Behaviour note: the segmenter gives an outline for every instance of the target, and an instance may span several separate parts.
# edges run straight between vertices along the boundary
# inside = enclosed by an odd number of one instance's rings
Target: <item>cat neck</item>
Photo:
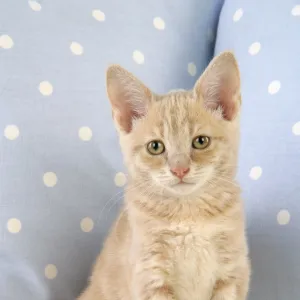
[[[238,185],[234,184],[226,184],[222,183],[215,188],[210,188],[204,189],[196,195],[190,196],[169,197],[161,195],[158,193],[144,193],[145,188],[137,188],[132,184],[128,185],[125,191],[125,202],[128,210],[131,210],[144,215],[149,218],[159,219],[169,222],[175,221],[175,222],[187,220],[192,221],[202,220],[214,218],[226,214],[226,211],[230,210],[240,202],[240,189]]]

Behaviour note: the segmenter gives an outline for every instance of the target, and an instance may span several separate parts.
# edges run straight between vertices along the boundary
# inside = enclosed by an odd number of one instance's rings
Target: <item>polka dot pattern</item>
[[[8,232],[9,232],[13,234],[19,233],[21,231],[22,225],[20,220],[16,218],[12,218],[8,220],[7,224],[7,228]]]
[[[75,55],[82,55],[84,51],[83,46],[77,42],[72,42],[70,46],[70,48],[71,52]]]
[[[46,187],[54,187],[56,185],[58,180],[56,174],[53,172],[46,172],[43,176],[43,181]]]
[[[187,67],[188,72],[191,76],[195,76],[197,73],[197,69],[196,65],[192,62],[188,64],[188,69]]]
[[[56,278],[58,273],[57,267],[53,264],[48,264],[45,268],[45,269],[44,273],[46,278],[50,280],[52,280]]]
[[[256,167],[252,167],[249,174],[249,177],[254,180],[258,180],[262,175],[262,168],[259,166],[254,166]]]
[[[279,80],[275,80],[271,82],[268,87],[268,93],[272,95],[277,94],[281,88],[281,82]]]
[[[93,134],[91,128],[90,128],[86,126],[80,128],[78,133],[79,137],[82,141],[90,141],[92,138]]]
[[[19,128],[15,125],[7,125],[4,130],[4,136],[9,140],[14,140],[18,138],[20,133],[19,130]]]
[[[292,130],[293,134],[298,136],[299,134],[300,136],[300,121],[296,123],[295,123],[292,128]]]
[[[277,221],[279,225],[285,225],[289,224],[291,216],[290,215],[289,211],[284,209],[282,210],[280,210],[277,215]]]
[[[165,22],[162,18],[158,17],[155,17],[153,21],[153,24],[156,29],[160,30],[164,30],[165,28]]]
[[[52,84],[48,81],[41,81],[39,85],[39,89],[40,93],[44,96],[50,96],[53,92],[53,88]]]
[[[8,35],[5,34],[5,35],[0,36],[0,47],[4,49],[9,49],[13,47],[14,45],[13,39]]]
[[[110,1],[76,1],[76,5],[70,0],[59,1],[31,0],[3,2],[5,21],[0,31],[0,61],[4,62],[0,70],[0,119],[2,134],[0,153],[0,182],[4,205],[0,202],[0,219],[9,252],[17,251],[21,258],[29,254],[37,278],[43,278],[53,299],[65,299],[67,294],[76,297],[79,288],[75,285],[71,286],[69,275],[78,271],[72,262],[77,259],[84,262],[91,253],[86,246],[96,237],[102,241],[106,235],[106,224],[123,198],[124,188],[130,179],[122,171],[121,157],[111,119],[109,103],[105,89],[105,68],[112,63],[120,63],[144,82],[158,92],[181,88],[190,89],[215,51],[231,50],[236,53],[241,70],[243,104],[242,125],[242,147],[238,179],[241,185],[251,226],[247,228],[253,239],[261,239],[261,234],[267,233],[259,251],[250,251],[250,256],[268,252],[265,268],[283,266],[281,258],[276,256],[291,247],[284,257],[284,273],[280,269],[262,280],[261,286],[272,286],[271,281],[286,283],[279,288],[283,299],[296,299],[300,293],[295,272],[297,242],[292,233],[299,229],[298,178],[300,167],[298,156],[300,146],[299,87],[297,73],[300,69],[298,56],[300,24],[300,1],[289,1],[265,5],[258,1],[225,0],[223,5],[210,10],[218,1],[194,1],[193,8],[189,1],[177,1],[171,4],[164,1],[152,1],[146,10],[144,2],[132,1],[114,8]],[[285,247],[273,249],[270,245],[275,245],[273,238]],[[255,292],[260,300],[259,282],[256,278]],[[268,291],[272,300],[279,295]],[[80,242],[74,253],[74,241]],[[255,266],[254,277],[261,271]],[[289,280],[281,281],[279,276],[286,276]],[[254,256],[253,264],[261,260]],[[181,18],[193,9],[187,18]],[[45,299],[37,296],[31,299]]]
[[[94,222],[91,218],[87,217],[83,219],[82,219],[80,223],[80,226],[82,231],[88,233],[86,232],[91,232],[93,230],[94,226]]]
[[[106,21],[105,20],[105,16],[104,12],[100,11],[102,10],[96,9],[92,11],[92,15],[94,18],[96,20],[100,22]]]
[[[266,3],[259,1],[225,0],[218,24],[217,41],[215,45],[215,54],[231,49],[236,55],[241,73],[242,112],[241,117],[241,146],[239,155],[237,180],[241,185],[247,218],[247,233],[250,243],[250,258],[252,262],[253,274],[256,298],[277,298],[277,291],[269,289],[266,294],[265,286],[276,283],[283,299],[289,299],[291,292],[295,299],[300,293],[300,287],[296,278],[300,274],[299,270],[295,270],[295,263],[298,259],[298,241],[296,236],[300,229],[299,177],[300,173],[300,103],[299,99],[300,91],[299,78],[300,62],[298,52],[300,43],[298,38],[300,31],[300,1],[278,1]],[[268,278],[264,276],[264,270],[273,269]],[[260,253],[267,253],[267,260],[261,260]]]
[[[234,22],[238,22],[242,17],[244,13],[243,9],[242,8],[238,8],[240,9],[237,9],[233,16],[233,20]]]
[[[115,177],[114,181],[116,186],[121,187],[122,187],[126,184],[127,180],[126,175],[122,172],[118,172],[115,176]]]
[[[28,3],[31,9],[36,12],[41,11],[42,7],[41,4],[36,1],[28,1]]]
[[[133,53],[133,60],[138,64],[144,64],[145,58],[144,59],[144,54],[140,51],[139,50],[135,50]]]
[[[259,42],[255,42],[251,44],[248,50],[249,54],[253,56],[254,55],[258,54],[261,48],[261,44]]]
[[[294,6],[291,12],[292,15],[296,17],[299,17],[300,15],[300,4],[295,6]]]

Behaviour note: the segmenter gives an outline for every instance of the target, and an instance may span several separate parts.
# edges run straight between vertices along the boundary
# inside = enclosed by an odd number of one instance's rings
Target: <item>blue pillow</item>
[[[222,0],[168,0],[160,1],[114,0],[75,0],[53,1],[31,0],[27,1],[0,1],[0,127],[2,135],[0,141],[0,298],[20,299],[15,295],[22,295],[22,300],[75,299],[83,287],[109,228],[116,215],[118,205],[122,200],[122,187],[126,181],[118,142],[111,116],[111,110],[106,96],[105,81],[105,70],[110,63],[118,63],[134,73],[156,92],[164,92],[176,88],[190,88],[213,54],[214,40]],[[1,287],[14,280],[12,284],[2,292]],[[9,263],[1,264],[9,254]]]
[[[300,2],[292,0],[253,1],[245,0],[226,0],[220,16],[215,52],[217,54],[226,49],[235,51],[241,70],[243,105],[241,145],[239,168],[239,179],[243,187],[247,214],[250,245],[250,254],[253,266],[253,275],[250,300],[267,299],[277,300],[288,299],[298,299],[300,294],[300,241],[299,237],[300,223],[300,177],[300,86],[299,82],[300,68]]]

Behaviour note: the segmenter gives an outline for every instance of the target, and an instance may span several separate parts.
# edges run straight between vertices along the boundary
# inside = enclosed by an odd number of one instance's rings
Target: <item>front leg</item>
[[[226,281],[218,281],[215,286],[211,300],[246,300],[247,298],[248,291],[249,287],[249,272],[246,268],[242,277],[240,280],[233,279]]]
[[[150,245],[144,246],[143,245],[143,249],[136,260],[133,279],[133,289],[136,300],[175,300],[174,295],[173,289],[171,285],[169,280],[172,267],[168,256],[168,252],[166,248],[159,242],[155,242]]]
[[[235,283],[236,282],[228,282],[218,281],[216,284],[213,292],[213,296],[211,300],[245,300],[243,299],[238,299],[237,296],[237,287]]]

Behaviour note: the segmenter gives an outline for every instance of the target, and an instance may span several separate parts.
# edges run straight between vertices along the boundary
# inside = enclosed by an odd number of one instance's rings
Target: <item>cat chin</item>
[[[192,193],[195,189],[196,188],[196,184],[186,183],[179,183],[173,186],[172,185],[172,190],[173,190],[177,193],[184,195],[188,195]]]
[[[176,197],[180,196],[184,197],[185,196],[189,196],[195,193],[199,188],[199,184],[193,183],[179,183],[174,185],[166,187],[165,188],[165,193],[167,196],[171,196]]]

